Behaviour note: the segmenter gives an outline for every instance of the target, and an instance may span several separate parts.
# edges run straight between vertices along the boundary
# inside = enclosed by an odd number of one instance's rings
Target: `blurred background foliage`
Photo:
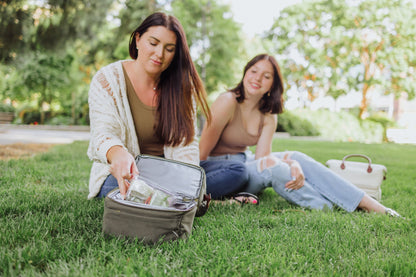
[[[336,139],[342,136],[342,140],[371,141],[370,137],[385,138],[385,129],[395,123],[383,114],[369,110],[367,95],[371,90],[378,89],[384,94],[393,94],[397,97],[405,92],[410,100],[415,96],[416,34],[416,9],[404,0],[317,0],[289,6],[276,14],[273,26],[261,35],[249,38],[242,32],[241,25],[234,20],[230,6],[221,0],[4,0],[0,0],[0,112],[15,113],[14,123],[27,124],[89,124],[88,111],[88,96],[89,82],[96,71],[105,65],[120,59],[128,59],[128,45],[130,34],[146,16],[155,11],[163,11],[176,16],[184,26],[193,59],[204,82],[211,99],[239,81],[245,64],[255,54],[266,52],[276,56],[281,66],[286,88],[308,96],[301,109],[294,111],[287,111],[279,117],[279,130],[286,131],[294,135],[321,135]],[[356,111],[345,112],[313,111],[308,110],[308,103],[321,96],[329,96],[335,98],[358,90],[362,96],[361,104]]]

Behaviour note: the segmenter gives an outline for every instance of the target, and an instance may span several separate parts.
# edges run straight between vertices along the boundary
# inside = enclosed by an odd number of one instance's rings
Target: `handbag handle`
[[[347,155],[344,157],[340,166],[342,170],[343,169],[344,170],[346,166],[345,165],[345,160],[351,157],[359,157],[364,158],[368,160],[368,165],[367,172],[370,173],[372,172],[371,161],[371,160],[368,156],[361,154],[349,154],[351,155]]]

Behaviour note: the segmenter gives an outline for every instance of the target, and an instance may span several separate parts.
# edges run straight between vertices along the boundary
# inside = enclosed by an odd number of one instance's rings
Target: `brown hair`
[[[191,58],[184,30],[178,19],[173,16],[159,12],[148,16],[136,30],[131,34],[129,48],[130,57],[137,60],[138,52],[136,48],[136,35],[142,36],[151,26],[163,26],[175,33],[177,39],[174,58],[168,68],[162,72],[158,85],[158,98],[157,113],[158,123],[156,127],[156,135],[163,141],[165,145],[177,146],[183,142],[186,145],[192,142],[195,134],[193,119],[197,112],[193,107],[193,98],[198,103],[206,117],[208,122],[210,121],[210,113],[208,104],[206,98],[206,92],[193,62]]]
[[[272,66],[274,71],[273,78],[273,83],[269,93],[264,94],[259,103],[259,110],[263,113],[267,113],[278,114],[283,112],[283,94],[284,90],[283,79],[281,74],[279,65],[274,57],[267,54],[259,54],[249,61],[246,65],[244,69],[243,77],[238,85],[229,91],[236,93],[237,97],[237,101],[240,103],[244,101],[245,97],[244,87],[243,80],[246,73],[250,68],[258,62],[262,60],[266,60],[270,62]]]

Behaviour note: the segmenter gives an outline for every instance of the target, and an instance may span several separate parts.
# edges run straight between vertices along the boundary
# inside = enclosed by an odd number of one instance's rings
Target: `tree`
[[[32,42],[31,46],[33,50],[44,50],[53,51],[56,53],[65,53],[66,47],[71,47],[75,40],[79,39],[92,41],[96,39],[102,25],[106,24],[107,17],[106,16],[112,4],[113,0],[45,0],[43,5],[37,7],[33,16],[34,24],[35,29],[33,33]]]
[[[22,100],[37,99],[43,122],[45,116],[43,106],[47,106],[54,102],[59,107],[67,106],[68,98],[72,100],[73,121],[76,121],[76,111],[80,108],[73,105],[85,105],[76,97],[82,93],[86,94],[85,87],[88,81],[84,82],[83,78],[91,73],[91,64],[94,64],[94,57],[99,48],[95,47],[99,41],[99,36],[107,30],[107,14],[113,4],[113,0],[48,0],[38,1],[19,0],[15,1],[2,1],[0,8],[1,17],[0,22],[0,44],[8,47],[0,47],[0,62],[8,64],[11,70],[5,71],[7,79],[1,88],[3,97]],[[74,69],[73,61],[77,61],[78,68]],[[16,74],[20,77],[16,82]]]
[[[416,11],[411,5],[400,0],[322,0],[303,3],[289,7],[282,11],[267,36],[270,41],[271,51],[281,55],[283,69],[287,69],[291,72],[286,74],[289,87],[295,85],[307,91],[311,101],[321,92],[337,97],[352,90],[362,91],[362,99],[359,116],[363,118],[367,112],[368,104],[367,94],[373,89],[378,89],[387,94],[392,93],[398,98],[403,91],[408,93],[410,99],[415,96],[416,84],[415,80],[416,52],[416,46],[414,39],[416,32]]]
[[[32,16],[33,9],[26,5],[27,0],[14,0],[12,1],[0,0],[0,62],[5,63],[10,63],[16,56],[19,53],[26,48],[28,41],[25,31],[32,26]]]
[[[33,96],[35,93],[41,114],[41,118],[40,123],[43,124],[45,119],[45,110],[44,106],[50,106],[53,101],[60,98],[58,93],[66,88],[65,87],[70,85],[69,69],[74,57],[70,56],[61,57],[50,53],[38,53],[21,68],[21,78],[23,83]]]
[[[240,27],[233,21],[229,6],[218,4],[216,0],[81,0],[43,0],[39,1],[25,0],[0,0],[0,63],[0,76],[5,78],[0,83],[0,97],[13,100],[26,101],[37,99],[39,108],[51,105],[65,109],[65,114],[72,114],[74,124],[85,106],[88,84],[96,70],[115,60],[128,58],[128,42],[131,32],[151,13],[157,11],[165,11],[176,16],[184,26],[192,56],[199,72],[204,80],[208,92],[216,91],[221,84],[231,85],[234,78],[235,62],[243,50],[239,35]]]
[[[114,0],[50,0],[36,1],[36,6],[34,1],[22,0],[2,0],[0,3],[0,62],[11,62],[23,55],[29,51],[52,51],[65,54],[67,47],[71,47],[75,39],[95,40],[102,24],[106,24],[106,15]]]
[[[237,59],[243,51],[242,46],[242,40],[239,34],[241,29],[233,19],[229,6],[220,4],[212,0],[205,0],[201,1],[195,0],[174,0],[171,4],[173,13],[181,22],[184,27],[193,58],[194,61],[208,92],[213,92],[217,90],[221,84],[231,85],[234,78],[234,71]]]
[[[96,59],[95,54],[99,53],[104,55],[110,61],[111,61],[129,58],[129,51],[128,47],[131,34],[148,15],[156,11],[163,9],[163,4],[161,4],[157,1],[153,0],[152,1],[146,0],[119,0],[114,2],[113,8],[109,12],[111,19],[108,25],[102,27],[99,39],[92,46],[90,52],[94,55],[90,55],[92,60]]]

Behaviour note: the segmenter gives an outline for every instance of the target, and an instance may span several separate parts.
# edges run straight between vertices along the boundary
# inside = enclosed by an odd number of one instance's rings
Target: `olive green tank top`
[[[155,132],[156,114],[156,107],[153,107],[145,105],[136,94],[133,86],[123,65],[123,70],[125,78],[127,95],[135,127],[135,130],[138,140],[141,154],[145,154],[159,156],[163,156],[164,152],[163,148],[164,146],[160,139],[156,136]]]

